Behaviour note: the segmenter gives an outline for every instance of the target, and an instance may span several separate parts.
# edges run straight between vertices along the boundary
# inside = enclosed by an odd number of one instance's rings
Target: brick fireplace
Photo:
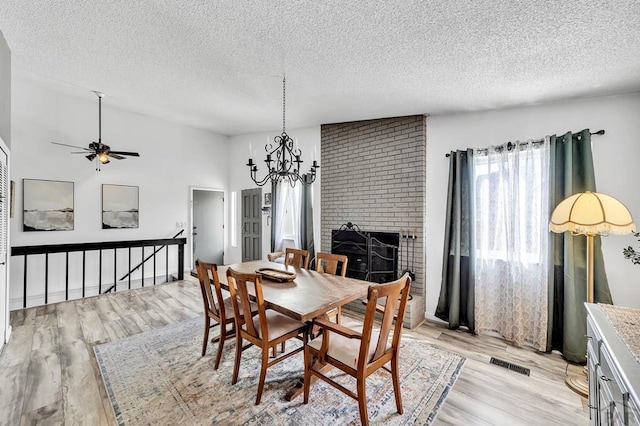
[[[407,309],[404,325],[412,329],[424,320],[425,298],[424,265],[425,261],[424,234],[426,163],[426,115],[411,116],[321,125],[321,157],[322,161],[321,200],[321,246],[323,251],[331,251],[331,238],[333,230],[348,222],[356,223],[361,229],[370,232],[397,232],[410,238],[400,238],[400,253],[403,258],[399,265],[399,273],[408,266],[415,274],[411,292],[412,298]],[[364,313],[364,307],[359,303],[351,303],[348,308]],[[409,256],[406,260],[407,247]]]

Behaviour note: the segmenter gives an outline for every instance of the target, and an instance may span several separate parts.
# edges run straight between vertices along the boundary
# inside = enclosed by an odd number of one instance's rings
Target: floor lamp
[[[594,303],[594,236],[599,235],[636,233],[635,226],[631,215],[627,208],[620,202],[613,197],[600,193],[587,191],[583,193],[574,194],[562,201],[554,210],[551,216],[549,227],[552,232],[561,233],[568,231],[575,235],[585,235],[587,239],[587,267],[586,302]],[[566,382],[571,389],[585,397],[588,395],[588,376],[584,375],[567,375]]]

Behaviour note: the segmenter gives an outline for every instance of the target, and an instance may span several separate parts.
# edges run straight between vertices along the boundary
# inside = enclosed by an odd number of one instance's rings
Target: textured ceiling
[[[106,92],[105,103],[230,135],[277,129],[282,125],[282,74],[287,78],[287,128],[411,114],[438,114],[544,103],[581,97],[640,91],[640,0],[543,1],[433,0],[414,1],[328,0],[274,1],[220,0],[215,1],[123,0],[100,1],[84,0],[37,1],[33,0],[0,0],[0,27],[11,49],[14,74],[40,80],[80,96],[92,97],[91,89]]]

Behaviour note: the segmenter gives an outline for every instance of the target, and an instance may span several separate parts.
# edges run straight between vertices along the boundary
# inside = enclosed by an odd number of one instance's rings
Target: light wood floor
[[[0,356],[0,425],[60,424],[77,425],[113,425],[113,415],[96,365],[92,345],[115,340],[201,315],[202,309],[198,285],[192,281],[180,281],[147,288],[11,312],[12,337]],[[531,350],[518,348],[492,337],[472,335],[462,331],[451,331],[439,324],[428,323],[407,334],[427,341],[437,346],[460,354],[468,358],[456,383],[439,413],[435,425],[585,425],[589,422],[586,401],[567,388],[564,379],[567,363],[558,355],[540,354]],[[530,377],[490,364],[492,356],[532,369]],[[580,367],[568,366],[571,371],[580,371]]]

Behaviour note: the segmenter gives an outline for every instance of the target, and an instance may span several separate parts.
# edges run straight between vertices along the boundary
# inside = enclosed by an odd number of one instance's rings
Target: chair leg
[[[272,358],[276,358],[277,356],[278,351],[277,349],[277,345],[276,345],[272,347]],[[281,344],[281,353],[284,353],[285,351],[285,345],[286,341],[283,341]]]
[[[210,327],[210,321],[209,317],[205,314],[204,334],[204,338],[202,352],[201,356],[205,356],[207,347]]]
[[[225,340],[226,338],[227,331],[226,326],[226,324],[222,323],[220,325],[220,335],[215,363],[214,367],[214,371],[218,369],[221,358]]]
[[[268,348],[262,349],[262,362],[260,375],[259,379],[257,395],[255,405],[259,405],[260,403],[265,381],[268,362],[269,352]]]
[[[394,392],[396,403],[397,411],[399,414],[403,414],[403,410],[401,392],[400,382],[399,377],[399,372],[398,359],[397,355],[392,359],[391,366],[391,373],[393,382]]]
[[[340,305],[337,309],[336,318],[336,322],[337,324],[341,324],[341,307]]]
[[[369,422],[368,416],[366,394],[366,377],[357,377],[357,393],[359,409],[360,414],[361,422],[363,426],[368,426]]]
[[[232,384],[236,384],[238,379],[239,369],[239,368],[241,357],[243,342],[241,337],[238,332],[236,335],[236,345],[235,360],[234,369],[232,377]]]

